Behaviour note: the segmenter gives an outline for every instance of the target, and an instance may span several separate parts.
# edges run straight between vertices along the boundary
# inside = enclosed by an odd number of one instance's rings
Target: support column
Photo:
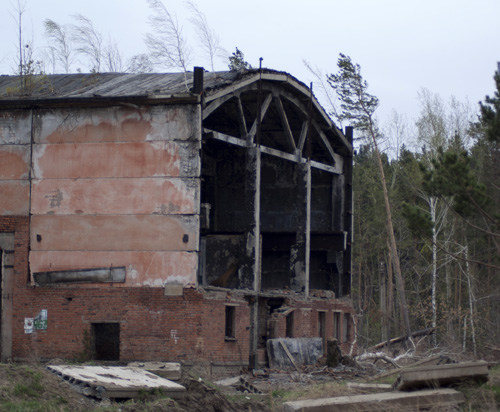
[[[351,260],[352,238],[352,216],[353,200],[352,177],[353,158],[351,153],[351,155],[344,158],[343,168],[344,182],[344,229],[347,233],[346,244],[346,248],[344,252],[344,257],[343,272],[340,292],[342,296],[351,294],[351,284],[352,264]],[[349,126],[345,128],[345,134],[347,139],[352,145],[353,141],[353,128]]]
[[[249,367],[254,369],[258,367],[258,358],[257,354],[258,338],[258,296],[261,286],[261,261],[260,206],[261,156],[260,147],[252,143],[247,150],[246,165],[245,192],[247,216],[248,221],[246,237],[246,263],[242,269],[244,284],[241,286],[253,290],[255,294],[250,300],[250,330]]]
[[[296,229],[296,243],[291,247],[290,266],[291,276],[290,285],[291,289],[297,292],[304,292],[305,297],[309,296],[310,241],[311,197],[311,171],[310,162],[301,162],[296,164],[295,173],[295,179],[297,182],[297,189],[296,208],[297,212]]]

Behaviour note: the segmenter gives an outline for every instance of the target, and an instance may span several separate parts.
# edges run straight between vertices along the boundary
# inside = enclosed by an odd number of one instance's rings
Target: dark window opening
[[[236,338],[235,333],[235,307],[231,306],[226,306],[225,309],[225,338],[228,339],[234,339]]]
[[[292,310],[286,317],[286,337],[291,338],[293,337],[294,317],[294,313]]]
[[[351,337],[351,317],[349,313],[345,313],[344,315],[343,324],[343,341],[344,343],[349,342],[349,341]]]
[[[106,360],[108,361],[120,359],[120,323],[92,323],[92,332],[94,347],[95,360]]]
[[[333,337],[338,340],[340,340],[341,334],[341,312],[334,312],[333,315],[333,330],[334,334]]]
[[[322,338],[323,342],[323,347],[325,347],[326,343],[326,327],[325,329],[326,324],[325,319],[326,321],[326,313],[324,312],[318,312],[318,336]]]

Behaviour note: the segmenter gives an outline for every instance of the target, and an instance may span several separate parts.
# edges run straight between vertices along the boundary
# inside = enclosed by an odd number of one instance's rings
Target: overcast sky
[[[245,58],[254,66],[258,66],[259,57],[263,57],[263,66],[288,72],[307,84],[314,79],[302,63],[305,59],[325,72],[335,72],[339,51],[346,54],[362,66],[362,74],[369,83],[371,93],[379,97],[381,105],[377,115],[382,122],[386,121],[393,109],[412,118],[419,112],[417,93],[421,88],[426,88],[446,99],[453,95],[460,100],[468,99],[475,109],[478,101],[494,91],[492,76],[500,59],[500,0],[256,0],[248,1],[226,0],[197,0],[197,5],[220,38],[222,46],[230,53],[237,47],[245,53]],[[47,43],[43,33],[43,20],[50,18],[61,24],[73,23],[71,15],[79,13],[91,19],[105,38],[112,38],[127,57],[146,51],[143,39],[149,28],[147,20],[150,11],[145,0],[25,0],[24,33],[27,38],[34,38],[35,47],[41,48]],[[11,74],[15,65],[17,26],[14,16],[17,0],[1,0],[0,25],[0,74]],[[193,50],[191,66],[200,65],[209,68],[209,63],[197,47],[199,42],[189,20],[189,12],[183,0],[163,0],[170,12],[175,13]],[[227,61],[219,60],[216,69],[227,70]]]

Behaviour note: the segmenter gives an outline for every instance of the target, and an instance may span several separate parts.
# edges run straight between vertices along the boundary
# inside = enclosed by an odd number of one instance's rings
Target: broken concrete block
[[[134,362],[128,363],[127,367],[132,367],[140,369],[145,370],[154,374],[170,380],[180,380],[181,376],[181,364],[174,362],[154,362]]]
[[[400,372],[400,375],[394,385],[398,390],[408,390],[429,387],[435,388],[441,386],[461,382],[465,380],[473,380],[481,382],[487,381],[488,377],[488,363],[485,361],[476,361],[474,362],[468,362],[452,364],[426,366],[404,370]]]
[[[287,369],[306,364],[315,364],[323,354],[322,338],[319,337],[315,338],[289,338],[267,339],[267,349],[270,368],[277,369]],[[284,348],[285,346],[288,351],[287,352]]]
[[[131,367],[101,366],[49,365],[47,367],[50,371],[59,375],[70,382],[85,388],[94,396],[98,398],[132,398],[138,396],[141,392],[158,388],[162,389],[167,396],[172,397],[178,397],[183,396],[186,391],[185,387],[169,380],[158,376],[147,371]]]
[[[283,403],[283,412],[293,412],[297,411],[306,412],[333,412],[337,411],[341,412],[352,411],[384,411],[393,410],[416,411],[428,409],[437,410],[447,410],[447,408],[456,408],[460,404],[464,402],[464,397],[462,393],[451,389],[441,389],[437,390],[427,390],[412,392],[387,392],[374,394],[347,396],[319,399],[312,399]]]

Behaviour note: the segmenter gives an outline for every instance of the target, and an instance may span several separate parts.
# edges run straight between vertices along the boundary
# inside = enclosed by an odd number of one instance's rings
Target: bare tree
[[[104,66],[107,72],[123,72],[124,70],[123,60],[119,49],[116,43],[111,38],[103,51],[104,57]]]
[[[331,87],[327,87],[327,83],[324,81],[328,77],[317,66],[313,68],[307,60],[303,59],[303,63],[311,74],[314,76],[315,82],[318,87],[314,88],[317,90],[319,89],[324,98],[328,102],[328,106],[330,110],[330,114],[337,122],[339,127],[342,128],[342,120],[335,103],[336,97]]]
[[[67,26],[63,26],[50,19],[46,19],[44,22],[45,29],[45,33],[50,42],[49,48],[51,57],[55,67],[56,63],[60,63],[65,73],[69,73],[71,70],[72,54],[72,48],[70,42],[69,28]]]
[[[212,71],[215,71],[214,65],[214,61],[217,56],[221,56],[225,57],[228,53],[220,46],[220,42],[219,38],[215,32],[208,24],[206,17],[198,8],[195,3],[191,1],[187,1],[186,3],[192,14],[191,21],[195,26],[197,30],[198,36],[205,52],[210,61],[210,66]]]
[[[91,67],[91,71],[96,72],[100,72],[103,54],[103,43],[102,36],[95,28],[91,20],[80,14],[78,14],[73,16],[77,23],[71,26],[72,32],[72,40],[76,43],[77,47],[76,52],[90,59]]]
[[[154,64],[167,68],[175,68],[183,70],[185,74],[190,61],[190,52],[183,34],[182,29],[175,15],[171,14],[160,0],[148,0],[149,6],[152,10],[154,14],[148,18],[154,33],[148,33],[145,40]]]
[[[153,65],[148,55],[146,54],[139,54],[132,57],[128,62],[126,71],[133,73],[149,73],[153,72]]]

